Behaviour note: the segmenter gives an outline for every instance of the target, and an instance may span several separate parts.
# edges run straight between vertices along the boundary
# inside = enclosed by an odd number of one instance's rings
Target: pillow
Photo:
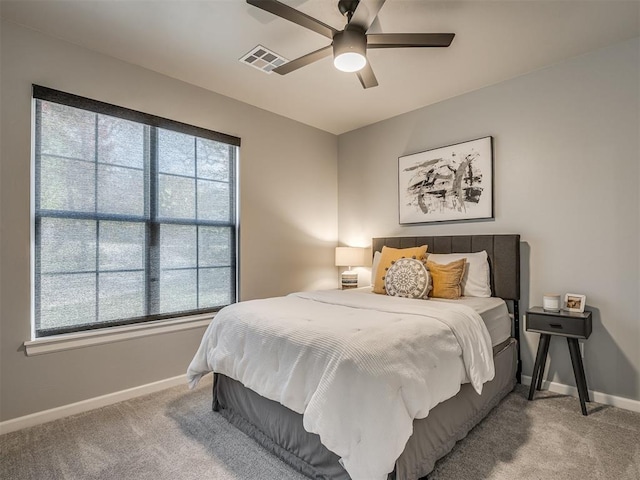
[[[460,298],[462,291],[461,284],[465,269],[466,260],[463,258],[445,265],[427,261],[427,267],[432,278],[433,287],[429,296],[436,298],[455,299]]]
[[[403,258],[396,261],[388,270],[385,276],[385,289],[387,295],[418,299],[426,298],[430,290],[430,276],[422,260]]]
[[[446,264],[458,260],[462,258],[466,258],[466,262],[465,273],[463,277],[461,286],[463,296],[480,297],[491,297],[490,276],[490,269],[486,250],[481,252],[469,253],[437,254],[428,254],[427,260],[439,264]]]
[[[398,249],[384,246],[381,251],[380,262],[377,269],[373,289],[374,293],[383,294],[385,293],[384,279],[387,271],[395,261],[404,258],[423,259],[428,246],[424,245],[423,246],[403,249]]]
[[[371,273],[371,284],[372,288],[375,283],[376,273],[380,262],[381,252],[377,250],[374,254],[372,262]]]

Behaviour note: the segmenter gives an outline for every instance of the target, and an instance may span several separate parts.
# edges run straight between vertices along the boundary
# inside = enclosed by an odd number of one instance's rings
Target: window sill
[[[106,344],[141,337],[187,330],[196,328],[207,327],[215,315],[216,312],[186,317],[115,327],[39,338],[23,342],[27,356],[32,356],[62,351],[96,345]]]

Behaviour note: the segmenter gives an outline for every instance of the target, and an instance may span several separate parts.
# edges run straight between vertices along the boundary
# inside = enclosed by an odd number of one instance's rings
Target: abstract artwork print
[[[399,212],[400,224],[422,223],[493,218],[493,140],[491,136],[400,157],[398,173]]]

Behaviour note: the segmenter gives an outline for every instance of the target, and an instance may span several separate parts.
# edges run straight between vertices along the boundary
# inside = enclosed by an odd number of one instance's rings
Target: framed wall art
[[[493,137],[482,138],[399,157],[398,166],[399,224],[407,224],[484,219],[493,219]]]

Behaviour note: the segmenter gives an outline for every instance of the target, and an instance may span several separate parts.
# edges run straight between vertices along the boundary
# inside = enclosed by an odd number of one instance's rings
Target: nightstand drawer
[[[567,314],[562,314],[552,315],[527,312],[527,330],[558,335],[581,338],[588,338],[592,331],[591,317],[585,318],[582,316],[576,317],[572,317]]]

